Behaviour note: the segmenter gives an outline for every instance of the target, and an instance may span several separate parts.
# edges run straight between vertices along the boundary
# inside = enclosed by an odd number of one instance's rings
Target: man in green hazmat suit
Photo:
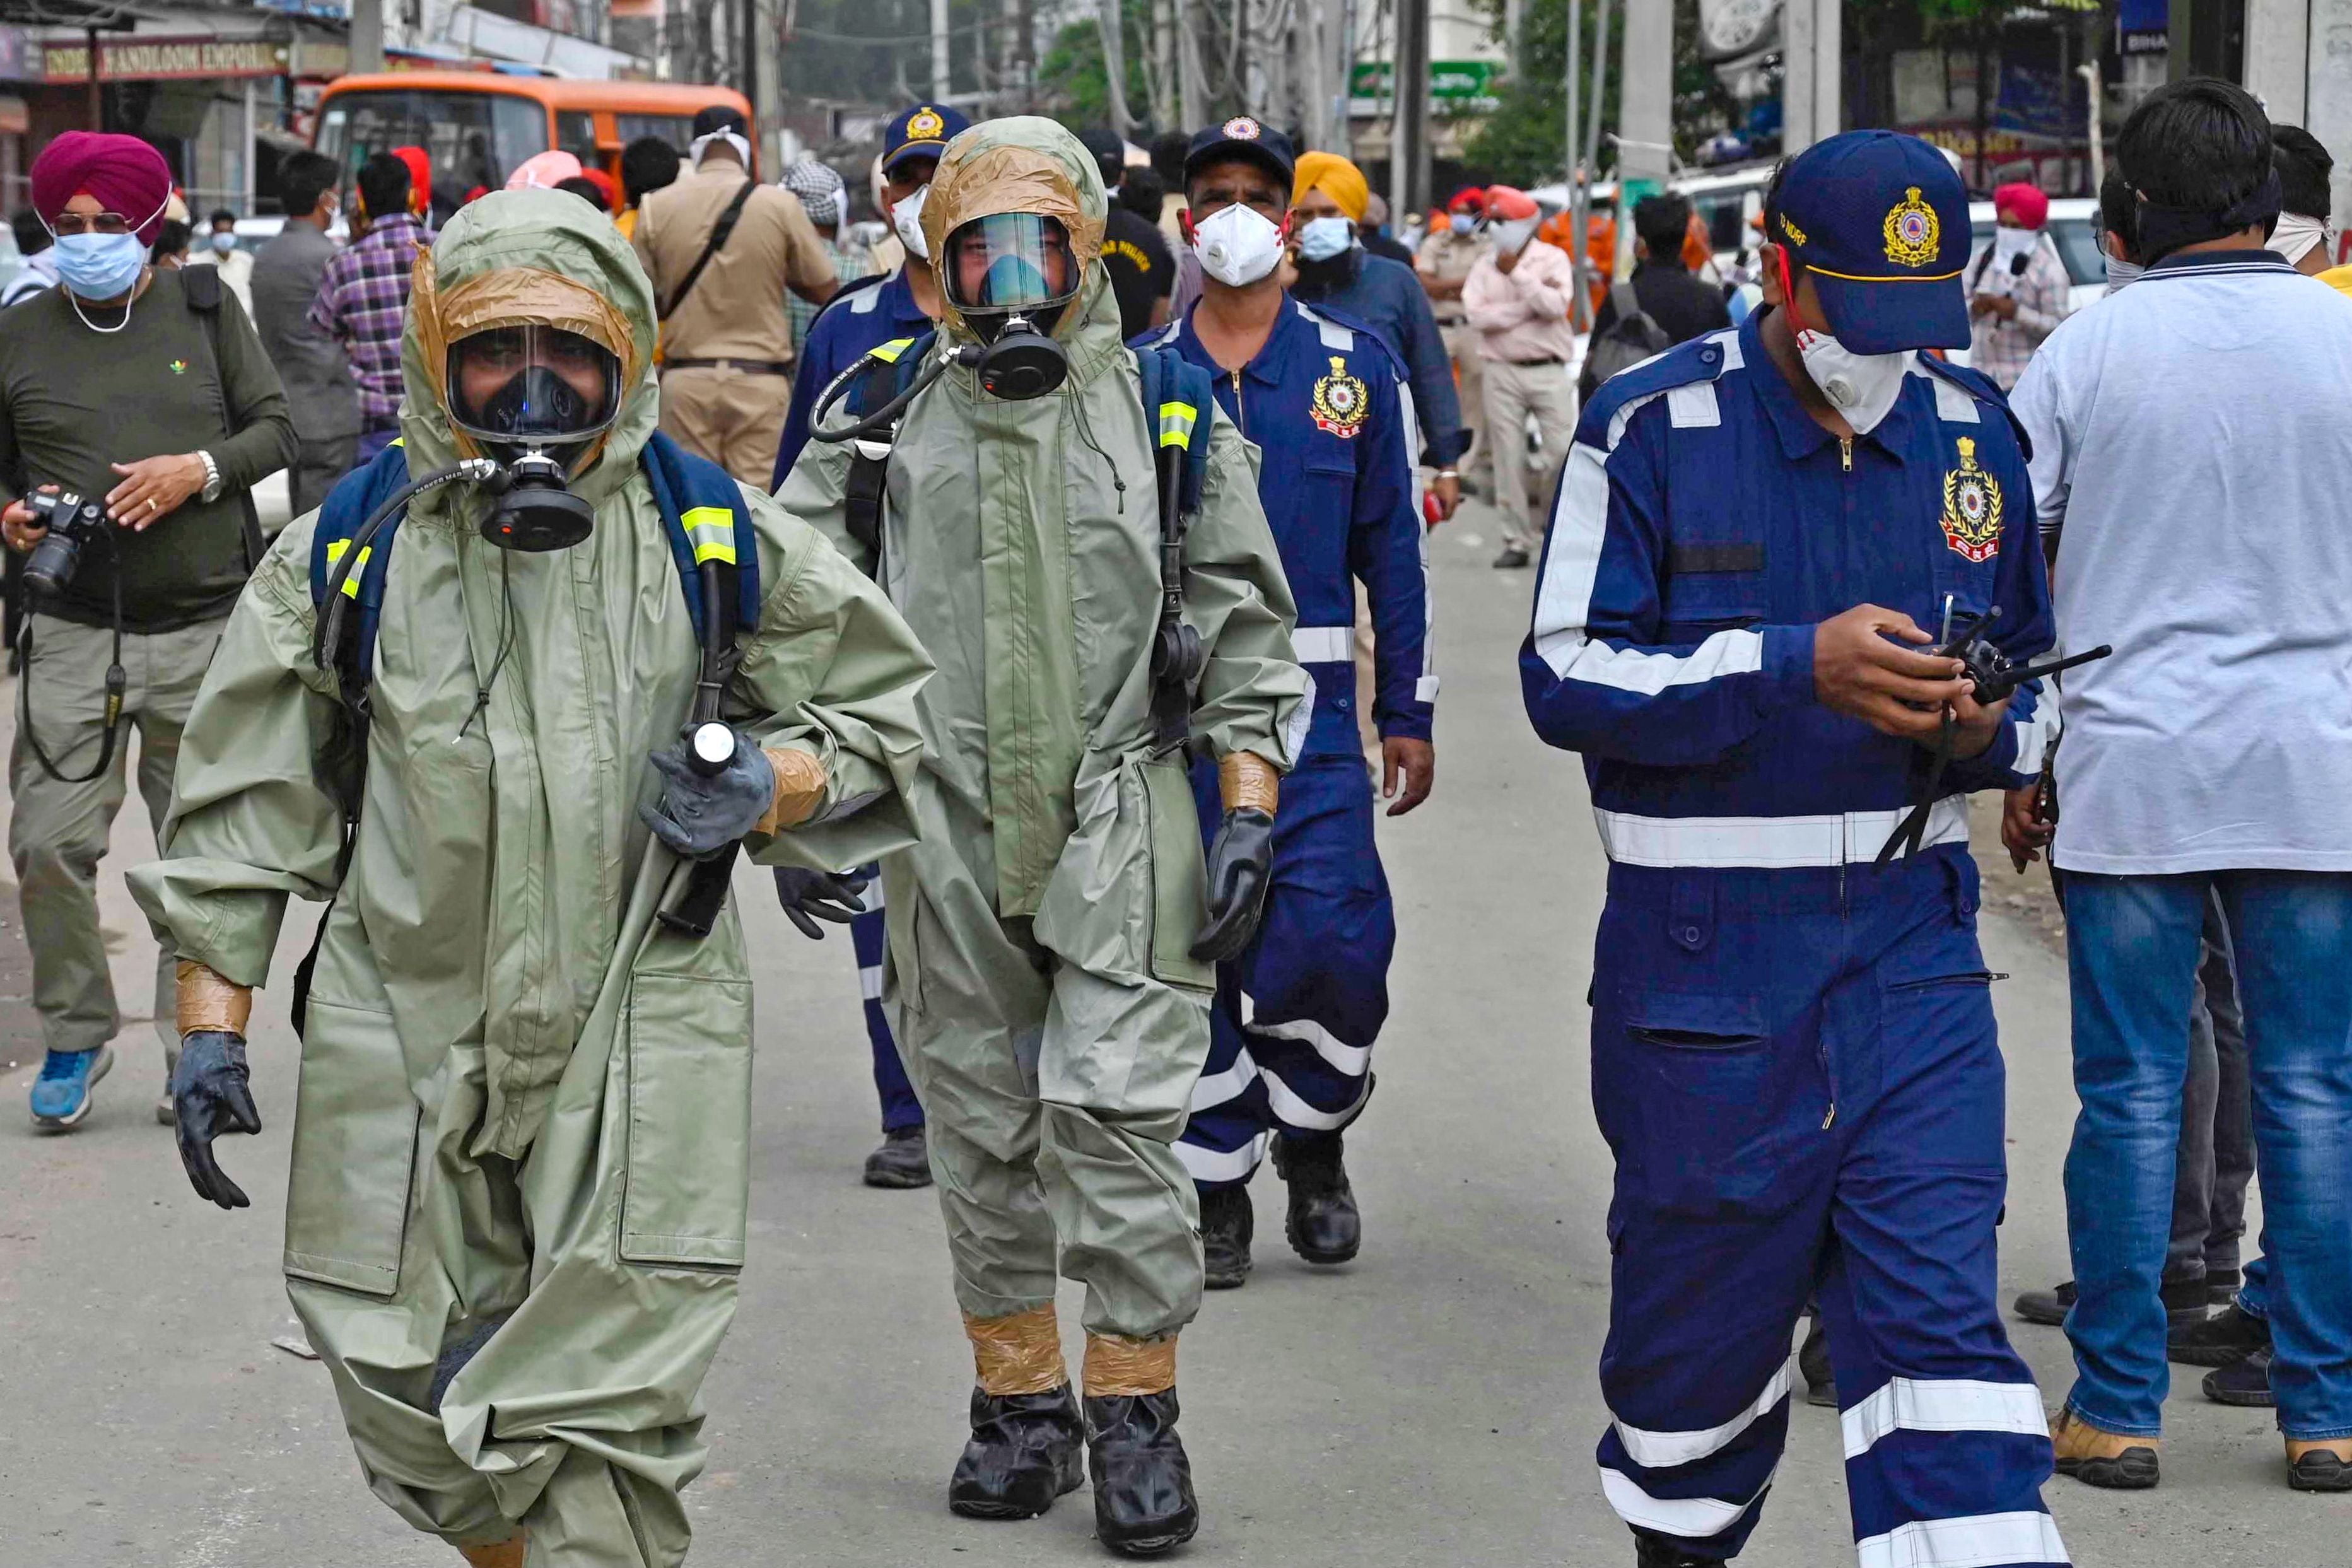
[[[1207,866],[1183,753],[1155,724],[1152,655],[1163,589],[1154,428],[1098,254],[1108,205],[1092,155],[1052,121],[1009,117],[964,132],[943,153],[921,218],[946,297],[943,330],[916,373],[908,345],[886,345],[875,362],[919,387],[898,423],[877,531],[849,501],[874,443],[812,444],[777,498],[879,579],[941,667],[921,700],[928,754],[915,800],[922,843],[884,863],[890,939],[883,996],[927,1117],[960,1300],[977,1366],[971,1438],[950,1483],[950,1508],[973,1518],[1032,1518],[1080,1482],[1079,1445],[1091,1463],[1098,1536],[1112,1549],[1140,1554],[1179,1544],[1198,1528],[1189,1467],[1175,1431],[1175,1335],[1196,1314],[1203,1282],[1195,1191],[1173,1149],[1207,1050],[1214,958],[1245,943],[1264,897],[1276,786],[1306,730],[1307,681],[1290,646],[1294,608],[1241,439],[1204,395],[1196,411],[1210,460],[1181,557],[1183,614],[1204,654],[1173,728],[1220,759],[1227,812]],[[1083,1412],[1072,1395],[1054,1313],[1056,1268],[1087,1286]],[[854,422],[821,410],[816,428],[838,437]]]
[[[257,1129],[242,1050],[250,989],[266,982],[288,895],[331,900],[309,982],[283,1257],[294,1304],[329,1370],[372,1489],[411,1523],[495,1568],[665,1568],[684,1559],[690,1533],[678,1492],[702,1468],[700,1384],[733,1311],[745,1247],[752,1027],[751,980],[731,906],[698,938],[670,924],[699,857],[731,857],[740,840],[762,860],[844,868],[908,843],[926,657],[882,594],[807,527],[740,486],[682,518],[694,558],[725,563],[755,551],[760,594],[736,628],[719,723],[679,741],[701,669],[685,574],[653,476],[655,304],[646,277],[610,224],[565,193],[494,193],[455,216],[419,268],[404,349],[404,446],[345,482],[365,486],[488,458],[502,476],[418,492],[396,534],[359,550],[313,547],[347,496],[282,534],[237,606],[189,722],[161,860],[133,873],[133,891],[180,955],[182,1151],[199,1192],[227,1207],[246,1201],[212,1159],[213,1133]],[[388,551],[376,630],[367,680],[356,830],[344,864],[345,805],[319,778],[321,742],[347,716],[314,647],[315,608],[362,576],[310,580],[314,562]]]

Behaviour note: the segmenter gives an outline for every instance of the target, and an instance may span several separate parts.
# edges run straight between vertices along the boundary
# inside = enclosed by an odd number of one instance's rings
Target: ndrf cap
[[[1188,149],[1184,167],[1187,179],[1210,163],[1238,157],[1255,162],[1276,175],[1286,190],[1294,179],[1296,158],[1288,138],[1251,116],[1238,115],[1196,132]]]
[[[887,174],[905,157],[920,156],[938,160],[950,140],[971,126],[970,119],[951,106],[921,104],[902,111],[889,121],[883,139],[882,167]]]
[[[1829,330],[1845,348],[1863,353],[1967,346],[1971,333],[1961,277],[1972,243],[1966,190],[1943,153],[1919,138],[1885,131],[1855,131],[1816,142],[1791,160],[1781,178],[1778,203],[1767,237],[1814,276]]]

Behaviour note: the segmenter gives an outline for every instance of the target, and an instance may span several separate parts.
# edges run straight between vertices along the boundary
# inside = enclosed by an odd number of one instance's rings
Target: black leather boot
[[[1361,1242],[1361,1218],[1344,1166],[1342,1132],[1302,1134],[1285,1133],[1275,1139],[1273,1157],[1277,1172],[1289,1186],[1286,1234],[1295,1253],[1308,1263],[1327,1266],[1345,1263],[1356,1258]]]
[[[1200,1195],[1201,1228],[1204,1258],[1204,1285],[1212,1290],[1243,1287],[1253,1267],[1254,1210],[1246,1186],[1237,1184],[1203,1191]]]
[[[1723,1559],[1703,1557],[1692,1554],[1661,1538],[1636,1531],[1637,1568],[1721,1568]]]
[[[971,1518],[1016,1520],[1044,1515],[1058,1497],[1077,1488],[1084,1479],[1079,1452],[1084,1433],[1071,1387],[1067,1384],[1042,1394],[992,1395],[975,1388],[971,1404],[971,1435],[951,1477],[949,1502],[952,1511]]]
[[[1137,1556],[1156,1554],[1188,1542],[1198,1530],[1199,1517],[1188,1458],[1175,1428],[1180,1410],[1176,1392],[1172,1388],[1150,1394],[1088,1396],[1084,1401],[1098,1540],[1117,1552]]]

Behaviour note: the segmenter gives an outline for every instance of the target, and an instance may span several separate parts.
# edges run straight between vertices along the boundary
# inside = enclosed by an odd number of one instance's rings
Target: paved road
[[[1473,514],[1436,543],[1445,685],[1439,795],[1421,816],[1382,829],[1403,932],[1377,1099],[1349,1149],[1370,1239],[1357,1266],[1312,1275],[1280,1243],[1278,1183],[1260,1181],[1260,1268],[1245,1291],[1215,1297],[1184,1343],[1185,1421],[1208,1519],[1191,1562],[1293,1568],[1630,1563],[1631,1545],[1600,1499],[1589,1456],[1602,1421],[1592,1373],[1605,1316],[1607,1162],[1583,1090],[1586,984],[1602,871],[1577,769],[1531,739],[1510,668],[1529,580],[1489,572]],[[362,1488],[321,1370],[270,1346],[293,1327],[276,1272],[295,1054],[279,988],[262,997],[253,1060],[268,1131],[225,1156],[257,1205],[233,1217],[197,1204],[148,1107],[162,1068],[142,1026],[87,1128],[66,1139],[35,1137],[22,1117],[27,1068],[0,1075],[0,1564],[182,1568],[447,1567],[453,1554],[412,1536]],[[940,1501],[970,1378],[932,1198],[856,1184],[875,1120],[847,942],[805,943],[751,895],[761,1019],[753,1250],[740,1319],[708,1391],[713,1467],[691,1492],[701,1564],[1040,1564],[1098,1562],[1083,1492],[1040,1522],[1006,1526],[956,1521]],[[2352,1504],[2288,1495],[2267,1418],[2204,1405],[2184,1383],[2160,1492],[2126,1501],[2059,1481],[2049,1495],[2079,1563],[2147,1568],[2342,1562]],[[2057,1173],[2070,1115],[2062,965],[2031,932],[1995,921],[1986,933],[2012,1071],[2012,1192],[2004,1258],[2008,1289],[2047,1283],[2065,1271]],[[1782,1568],[1850,1563],[1834,1415],[1802,1407],[1771,1506],[1743,1563]],[[123,995],[140,996],[147,940],[110,865],[106,900]],[[2053,1400],[2067,1365],[2055,1331],[2018,1331]],[[144,824],[125,821],[115,866],[148,852]],[[310,934],[298,910],[278,973]]]

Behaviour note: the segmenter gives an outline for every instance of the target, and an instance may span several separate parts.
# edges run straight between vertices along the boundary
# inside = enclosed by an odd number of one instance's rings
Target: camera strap
[[[100,529],[95,536],[103,540],[109,552],[111,589],[111,657],[104,677],[106,695],[100,755],[87,773],[67,775],[40,743],[32,715],[31,689],[34,683],[33,615],[27,614],[19,633],[19,726],[28,747],[44,773],[57,783],[77,784],[96,781],[108,772],[118,744],[127,690],[127,674],[122,659],[124,634],[120,564],[110,529]]]

